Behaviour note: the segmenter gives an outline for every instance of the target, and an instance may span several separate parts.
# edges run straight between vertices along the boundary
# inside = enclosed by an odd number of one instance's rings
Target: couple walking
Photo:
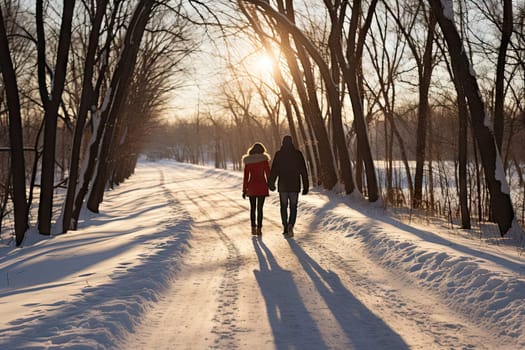
[[[293,229],[296,221],[298,197],[302,185],[302,194],[307,195],[309,186],[308,177],[305,161],[303,155],[293,144],[291,136],[287,135],[283,137],[281,149],[276,152],[270,169],[270,157],[261,143],[255,143],[242,158],[244,165],[243,190],[242,194],[243,198],[249,197],[250,203],[250,218],[253,235],[262,235],[263,210],[265,198],[269,195],[269,190],[276,191],[275,182],[278,178],[278,188],[280,203],[281,220],[285,237],[293,237],[294,233]]]

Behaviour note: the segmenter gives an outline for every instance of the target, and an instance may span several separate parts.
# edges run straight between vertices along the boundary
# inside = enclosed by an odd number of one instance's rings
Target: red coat
[[[270,171],[269,158],[267,154],[251,154],[243,157],[244,166],[243,191],[249,196],[269,196],[268,183],[268,179]]]

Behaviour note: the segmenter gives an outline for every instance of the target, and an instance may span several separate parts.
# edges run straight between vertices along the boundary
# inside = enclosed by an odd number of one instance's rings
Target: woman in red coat
[[[269,163],[270,157],[267,153],[265,147],[260,143],[255,143],[242,158],[244,165],[243,191],[243,198],[249,197],[250,203],[250,216],[252,231],[252,235],[261,235],[262,231],[263,209],[265,197],[269,195],[268,184],[268,179],[270,171]]]

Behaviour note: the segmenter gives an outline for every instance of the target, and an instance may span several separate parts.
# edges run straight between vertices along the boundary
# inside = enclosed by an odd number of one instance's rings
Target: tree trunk
[[[304,80],[301,76],[300,70],[297,62],[297,58],[292,54],[293,51],[289,39],[290,27],[299,32],[295,26],[288,18],[274,10],[266,4],[259,1],[251,1],[263,6],[268,13],[273,14],[279,21],[279,22],[286,30],[281,32],[281,42],[282,50],[285,54],[288,65],[299,95],[305,116],[312,128],[319,155],[319,168],[318,175],[322,186],[326,189],[332,189],[337,182],[337,175],[334,167],[333,156],[330,146],[328,136],[321,114],[319,106],[315,101],[310,101],[309,96],[304,85]]]
[[[378,0],[372,0],[368,10],[368,14],[362,27],[358,29],[358,21],[361,14],[361,0],[354,0],[352,8],[352,13],[348,30],[346,55],[347,63],[342,53],[341,48],[339,58],[340,60],[344,79],[348,89],[354,114],[354,124],[357,138],[358,152],[363,161],[366,174],[369,201],[373,202],[377,201],[379,197],[377,179],[370,146],[362,101],[362,97],[359,84],[358,75],[360,71],[364,40],[370,26],[374,10]],[[356,41],[356,33],[360,34]]]
[[[71,32],[73,13],[75,0],[64,2],[58,47],[52,87],[51,88],[51,96],[43,96],[43,103],[45,110],[44,118],[45,122],[44,131],[44,141],[42,161],[41,182],[41,188],[38,215],[38,229],[41,234],[48,235],[51,233],[51,223],[53,203],[55,166],[55,154],[58,111],[64,87],[71,39]],[[41,22],[37,26],[38,30],[39,56],[38,64],[41,71],[45,70],[46,61],[45,54],[41,52],[45,41],[43,26],[42,0],[37,0],[37,22]],[[45,76],[43,81],[39,79],[39,83],[42,92],[46,88]]]
[[[469,112],[465,100],[464,93],[458,91],[458,103],[459,123],[458,144],[459,152],[458,157],[459,165],[458,163],[459,179],[459,202],[460,206],[462,229],[471,229],[470,213],[468,203],[467,169],[468,151],[468,116]],[[461,89],[458,83],[457,89]]]
[[[503,13],[502,34],[497,63],[496,71],[495,94],[494,130],[496,142],[501,154],[504,132],[504,100],[505,96],[504,91],[506,55],[507,48],[510,42],[513,27],[512,2],[511,0],[503,0]]]
[[[385,179],[387,202],[394,204],[393,187],[393,144],[394,136],[392,127],[389,129],[386,116],[383,125],[384,150],[385,168]],[[390,112],[383,108],[383,112],[391,113]]]
[[[469,60],[466,54],[456,27],[452,20],[453,12],[452,0],[445,1],[441,0],[429,0],[433,11],[443,32],[451,58],[451,62],[457,75],[455,79],[461,84],[466,95],[471,113],[473,131],[479,148],[485,176],[490,194],[490,201],[492,205],[494,218],[502,236],[509,232],[513,227],[517,232],[512,232],[518,240],[522,240],[524,235],[516,221],[510,195],[510,190],[506,180],[500,155],[494,136],[489,126],[484,122],[487,118],[484,102],[481,96],[477,80],[472,71]]]
[[[352,167],[349,156],[346,140],[345,132],[343,128],[342,113],[342,96],[335,94],[330,99],[330,103],[332,115],[332,123],[334,144],[336,145],[337,154],[339,159],[339,163],[346,194],[350,194],[355,190],[355,186],[352,171]],[[336,8],[332,7],[327,4],[331,19],[331,28],[329,36],[329,43],[331,66],[331,82],[334,86],[335,90],[339,91],[340,64],[347,64],[339,61],[342,56],[341,38],[343,34],[343,24],[346,5],[341,6],[341,13],[338,15]]]
[[[429,102],[428,98],[431,79],[433,66],[432,54],[436,22],[436,17],[431,14],[429,16],[430,19],[425,48],[422,62],[418,63],[419,87],[419,98],[418,119],[416,141],[416,166],[414,178],[414,194],[412,204],[413,208],[419,208],[422,200],[422,193],[424,170],[424,165],[426,157],[427,137],[429,110]]]
[[[458,171],[459,193],[459,201],[461,217],[461,225],[463,229],[470,229],[471,227],[470,213],[468,199],[467,167],[468,163],[468,123],[469,111],[466,102],[466,98],[461,85],[454,76],[453,79],[458,96],[457,98],[459,126],[458,133]]]
[[[141,40],[155,2],[152,0],[143,0],[137,4],[124,41],[124,47],[110,84],[109,104],[106,109],[101,111],[101,120],[107,121],[100,125],[104,129],[102,141],[98,158],[96,173],[92,188],[87,203],[88,209],[93,212],[98,212],[108,178],[108,162],[111,158],[111,152],[114,146],[112,143],[117,120],[125,95],[127,86],[132,74]]]
[[[81,210],[85,199],[88,193],[90,184],[95,170],[99,149],[104,128],[99,126],[105,123],[100,117],[100,112],[97,108],[95,103],[99,98],[102,86],[106,80],[106,74],[109,68],[108,62],[109,60],[110,47],[114,40],[114,28],[117,20],[117,16],[120,12],[118,6],[123,3],[120,0],[115,3],[116,8],[114,8],[106,32],[107,34],[104,46],[101,51],[103,54],[101,60],[103,63],[99,69],[97,81],[93,93],[91,109],[88,113],[91,113],[91,121],[92,137],[88,147],[87,153],[82,166],[83,172],[79,178],[78,189],[74,199],[72,217],[70,222],[74,229],[76,229]],[[109,94],[106,92],[107,99],[104,99],[102,108],[106,108],[109,100]]]
[[[309,104],[310,115],[314,132],[318,137],[320,152],[322,152],[320,159],[322,167],[321,176],[325,188],[330,189],[337,183],[337,174],[334,162],[333,152],[330,146],[329,138],[323,118],[317,94],[317,83],[314,76],[314,70],[310,61],[307,51],[312,55],[311,50],[305,50],[303,41],[307,38],[292,34],[293,39],[294,38],[297,55],[302,66],[303,78],[297,79],[305,82],[306,88],[305,90]],[[341,146],[345,144],[341,142],[342,125],[341,120],[341,110],[338,95],[334,94],[328,97],[334,123],[338,125],[333,132],[337,135],[337,143],[333,146],[337,148],[340,162],[343,169],[343,182],[347,190],[348,182],[348,172],[350,168],[347,149],[343,152],[347,155],[341,153]],[[328,79],[324,74],[330,73],[326,64],[324,73],[322,69],[320,74],[323,75],[323,79]],[[295,23],[293,16],[288,13],[291,23]],[[318,65],[320,61],[314,59]],[[330,76],[328,74],[328,78],[331,82]],[[332,86],[327,87],[328,91]],[[322,64],[326,63],[323,60]],[[321,59],[319,54],[318,58]]]
[[[4,23],[2,10],[0,5],[0,50],[2,53],[0,56],[0,67],[3,79],[8,108],[9,122],[9,129],[11,173],[10,177],[12,181],[13,190],[13,194],[12,198],[14,207],[15,229],[15,235],[16,247],[21,244],[28,226],[28,218],[25,183],[25,164],[23,144],[23,138],[19,96],[16,76],[12,61],[6,32]]]
[[[72,223],[73,206],[75,198],[79,173],[79,165],[81,153],[81,146],[88,112],[93,103],[94,90],[92,84],[96,52],[98,45],[99,33],[107,5],[110,0],[99,0],[97,3],[96,13],[93,22],[89,39],[88,48],[84,65],[84,73],[81,99],[74,133],[70,165],[68,186],[64,205],[63,214],[62,230],[64,233],[76,226],[76,222]]]
[[[434,185],[434,171],[433,158],[435,155],[433,151],[433,141],[434,143],[432,129],[431,121],[429,118],[428,123],[429,121],[428,146],[428,153],[429,157],[428,164],[428,191],[427,208],[430,208],[431,212],[435,214],[435,208]],[[439,168],[439,156],[438,159],[438,170]]]
[[[454,84],[457,94],[458,118],[458,192],[461,220],[461,227],[464,229],[470,229],[471,225],[468,181],[468,127],[469,112],[466,100],[466,97],[461,85],[456,77],[457,74],[453,71],[454,67],[451,66],[447,60],[447,68]],[[443,53],[444,55],[444,49],[440,47]]]

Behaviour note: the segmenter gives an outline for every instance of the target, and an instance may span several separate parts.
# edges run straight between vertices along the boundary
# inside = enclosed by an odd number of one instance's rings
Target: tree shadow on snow
[[[495,253],[490,251],[484,251],[482,244],[477,247],[471,246],[467,244],[463,244],[459,241],[457,243],[439,235],[439,234],[430,230],[426,230],[411,226],[394,217],[390,216],[390,214],[378,212],[371,215],[371,210],[367,211],[367,208],[363,208],[359,205],[348,205],[353,209],[369,217],[364,226],[360,228],[357,232],[362,231],[380,232],[380,228],[385,224],[390,225],[398,229],[408,232],[425,241],[455,250],[461,254],[467,256],[471,256],[491,262],[505,267],[519,274],[523,274],[523,267],[521,263],[518,263],[504,256],[499,256]],[[513,244],[510,240],[507,244]]]
[[[382,208],[366,202],[354,200],[350,198],[329,201],[319,208],[306,204],[302,204],[302,211],[309,211],[313,218],[308,228],[308,232],[321,232],[325,231],[327,226],[336,227],[338,231],[344,232],[355,233],[361,235],[368,234],[368,237],[377,235],[384,236],[388,231],[385,225],[391,226],[395,228],[409,233],[425,241],[445,247],[453,249],[464,255],[486,260],[505,267],[519,274],[523,274],[523,266],[504,256],[499,256],[492,252],[482,250],[483,246],[476,248],[457,242],[457,243],[435,232],[418,228],[406,223],[399,219],[394,217],[386,210]],[[339,205],[344,205],[358,213],[356,219],[350,215],[332,214],[331,211]]]
[[[304,270],[308,275],[342,330],[351,343],[353,349],[408,349],[408,346],[399,335],[395,332],[381,319],[374,314],[345,287],[336,273],[324,269],[311,257],[293,240],[288,240],[291,249],[297,257]]]
[[[0,349],[45,349],[49,348],[108,349],[118,348],[118,344],[140,322],[150,303],[157,301],[159,296],[167,290],[175,273],[179,269],[178,258],[189,244],[191,220],[181,220],[150,236],[157,239],[167,237],[165,241],[155,243],[156,253],[139,257],[138,264],[128,267],[124,261],[110,276],[111,280],[106,283],[92,287],[89,284],[78,293],[71,295],[63,295],[64,299],[53,304],[25,304],[34,311],[10,322],[8,327],[0,329]],[[136,239],[133,245],[149,244],[149,240],[145,237]]]

